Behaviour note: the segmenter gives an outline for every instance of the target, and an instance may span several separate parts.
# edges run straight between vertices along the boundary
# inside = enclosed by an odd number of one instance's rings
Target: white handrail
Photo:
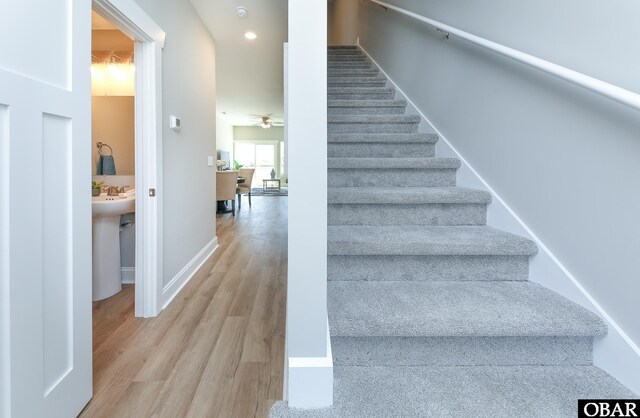
[[[595,78],[511,48],[469,33],[418,14],[384,2],[379,0],[370,0],[371,2],[429,25],[435,28],[507,57],[515,60],[594,92],[640,111],[640,94],[622,88]]]

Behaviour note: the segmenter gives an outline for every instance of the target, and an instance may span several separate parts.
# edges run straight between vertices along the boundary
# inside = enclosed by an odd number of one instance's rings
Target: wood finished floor
[[[106,300],[94,303],[93,315],[94,333],[94,396],[80,417],[137,417],[219,417],[224,418],[267,417],[271,404],[282,397],[287,263],[287,197],[254,197],[252,209],[244,197],[242,209],[234,219],[230,214],[218,215],[217,222],[218,249],[168,307],[155,319],[142,319],[133,317],[133,286],[128,286],[120,293]]]

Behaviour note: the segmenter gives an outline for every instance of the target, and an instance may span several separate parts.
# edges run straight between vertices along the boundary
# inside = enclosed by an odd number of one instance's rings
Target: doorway
[[[134,97],[134,160],[133,164],[135,197],[135,242],[134,249],[135,268],[133,281],[135,285],[135,317],[152,317],[157,315],[162,308],[161,298],[162,290],[162,224],[160,216],[162,205],[162,140],[161,117],[162,113],[161,100],[161,60],[165,34],[146,14],[142,9],[133,2],[120,2],[117,6],[107,0],[93,0],[93,11],[106,25],[110,25],[128,38],[133,46],[133,54],[130,58],[135,57],[135,64],[129,59],[130,66],[119,71],[114,66],[105,69],[111,77],[118,77],[122,80],[130,78],[129,90]],[[118,184],[113,186],[125,189],[132,184]],[[114,56],[107,56],[107,60],[115,61]],[[96,138],[100,143],[108,141]]]

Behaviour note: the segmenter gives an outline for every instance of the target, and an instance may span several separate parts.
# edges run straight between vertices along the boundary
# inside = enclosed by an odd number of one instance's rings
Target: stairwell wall
[[[360,6],[358,29],[360,43],[458,151],[624,331],[636,346],[640,345],[640,305],[636,302],[640,289],[640,264],[635,260],[640,251],[640,195],[637,191],[640,175],[640,113],[525,66],[454,38],[448,39],[432,28],[364,1]],[[559,4],[550,0],[516,3],[499,0],[470,4],[461,0],[387,0],[395,5],[639,93],[640,54],[632,54],[640,32],[634,17],[640,13],[640,3],[630,0],[605,3],[571,0]]]

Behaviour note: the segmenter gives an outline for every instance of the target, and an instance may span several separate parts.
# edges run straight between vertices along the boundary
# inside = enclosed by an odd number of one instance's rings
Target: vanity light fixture
[[[250,40],[254,40],[258,37],[257,36],[254,32],[249,31],[244,34],[244,35],[246,39]]]

